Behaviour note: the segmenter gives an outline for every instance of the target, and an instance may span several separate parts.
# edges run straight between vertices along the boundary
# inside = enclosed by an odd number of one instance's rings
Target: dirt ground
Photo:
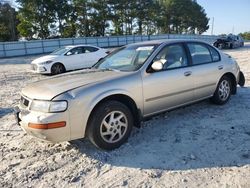
[[[54,144],[42,142],[24,133],[16,123],[13,114],[13,106],[17,105],[19,101],[21,88],[33,81],[46,77],[29,73],[29,62],[35,57],[0,59],[0,180],[0,187],[87,187],[165,187],[235,187],[250,188],[250,42],[243,48],[225,51],[237,60],[246,78],[246,84],[244,88],[238,88],[238,94],[232,97],[228,104],[221,106],[217,106],[205,101],[186,107],[162,114],[142,124],[142,128],[134,129],[128,142],[117,150],[109,152],[101,151],[92,146],[87,140],[79,140]]]

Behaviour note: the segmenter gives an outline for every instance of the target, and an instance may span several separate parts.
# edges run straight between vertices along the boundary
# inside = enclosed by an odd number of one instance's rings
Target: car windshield
[[[120,48],[116,50],[106,57],[98,62],[94,67],[94,68],[101,69],[112,69],[122,71],[135,71],[139,69],[145,62],[155,49],[156,49],[157,45],[153,44],[155,45],[134,45]]]
[[[68,47],[62,47],[52,52],[51,55],[62,55],[67,52],[70,48]]]
[[[233,37],[231,36],[227,36],[227,40],[233,40]]]

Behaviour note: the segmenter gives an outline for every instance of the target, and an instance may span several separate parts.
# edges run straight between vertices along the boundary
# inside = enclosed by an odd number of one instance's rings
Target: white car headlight
[[[39,63],[41,65],[49,64],[53,62],[54,61],[47,61]]]
[[[30,109],[34,111],[45,112],[62,112],[66,110],[67,108],[67,101],[47,101],[37,100],[33,100],[31,104],[31,105]]]

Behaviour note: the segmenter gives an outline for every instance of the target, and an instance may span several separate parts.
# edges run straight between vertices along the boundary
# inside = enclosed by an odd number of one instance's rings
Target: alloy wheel
[[[52,73],[55,74],[59,74],[64,72],[64,70],[63,66],[60,65],[60,64],[56,64],[52,66]]]
[[[219,96],[222,101],[228,100],[226,99],[229,97],[230,93],[230,84],[227,80],[223,80],[220,84],[219,89]]]
[[[100,134],[103,140],[108,143],[114,143],[119,141],[123,138],[126,133],[128,126],[128,121],[126,116],[123,112],[119,111],[113,111],[106,115],[102,121],[100,128]]]

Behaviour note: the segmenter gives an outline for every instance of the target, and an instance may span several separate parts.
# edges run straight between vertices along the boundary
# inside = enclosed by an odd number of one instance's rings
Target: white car
[[[31,62],[31,68],[33,72],[44,74],[59,74],[70,70],[74,70],[78,69],[87,68],[92,66],[101,59],[105,57],[108,53],[108,50],[94,46],[88,45],[79,45],[75,46],[67,46],[60,48],[56,50],[50,54],[36,59]]]

